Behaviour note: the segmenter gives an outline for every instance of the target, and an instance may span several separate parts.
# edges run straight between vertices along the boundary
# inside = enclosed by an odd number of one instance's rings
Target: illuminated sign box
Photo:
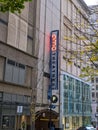
[[[57,90],[58,88],[58,50],[59,36],[59,30],[55,30],[51,32],[50,39],[50,88],[54,90]]]

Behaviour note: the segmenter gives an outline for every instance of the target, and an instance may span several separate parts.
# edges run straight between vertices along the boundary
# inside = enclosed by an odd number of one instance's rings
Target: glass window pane
[[[2,128],[9,128],[10,124],[10,120],[9,116],[3,116],[2,121]]]

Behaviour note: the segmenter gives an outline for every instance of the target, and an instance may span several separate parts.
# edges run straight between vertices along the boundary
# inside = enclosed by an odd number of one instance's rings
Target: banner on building
[[[58,51],[59,37],[59,30],[53,30],[55,31],[51,31],[50,38],[50,89],[53,90],[57,90],[58,88]]]

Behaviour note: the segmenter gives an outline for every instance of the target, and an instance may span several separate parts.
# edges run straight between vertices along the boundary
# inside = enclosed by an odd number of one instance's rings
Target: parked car
[[[94,130],[95,128],[91,125],[86,125],[87,130]]]
[[[85,125],[87,126],[82,126],[77,129],[78,130],[95,130],[95,128],[91,125]]]
[[[77,129],[78,130],[86,130],[88,129],[84,126],[82,126]]]

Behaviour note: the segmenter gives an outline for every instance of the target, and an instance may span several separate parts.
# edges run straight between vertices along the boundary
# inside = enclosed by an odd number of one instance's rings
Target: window
[[[15,124],[15,117],[14,116],[10,116],[4,115],[2,118],[2,128],[14,128]]]
[[[96,92],[96,98],[98,98],[98,92]]]
[[[25,79],[25,65],[18,63],[12,60],[8,59],[6,62],[5,75],[5,81],[6,81],[18,84],[24,85]]]
[[[2,101],[3,96],[3,92],[0,92],[0,101]]]
[[[96,108],[96,112],[98,112],[98,105]]]
[[[65,117],[65,128],[69,128],[69,117]]]
[[[98,83],[98,77],[96,77],[96,83]]]
[[[68,86],[69,82],[67,78],[67,76],[63,76],[64,82],[64,89],[68,89]]]
[[[63,108],[64,110],[64,115],[68,114],[68,102],[64,102]]]
[[[72,127],[73,129],[79,125],[79,117],[72,117]]]
[[[26,95],[21,95],[8,93],[2,93],[2,96],[0,92],[0,99],[1,97],[3,101],[10,102],[14,102],[23,103],[27,104],[31,102],[31,97]]]
[[[75,83],[77,84],[75,84],[76,86],[76,93],[80,93],[80,83],[77,79]]]
[[[68,0],[68,14],[67,15],[70,20],[72,19],[72,2]]]
[[[10,125],[9,120],[9,116],[3,116],[2,123],[2,127],[4,128],[8,128]]]
[[[91,82],[94,83],[94,78],[93,79],[92,77]]]
[[[95,93],[93,91],[92,93],[92,98],[96,97],[95,96]]]
[[[67,98],[68,98],[68,92],[66,91],[64,91],[64,97]]]
[[[96,90],[98,90],[98,85],[96,85]]]
[[[70,102],[69,103],[69,108],[68,109],[69,113],[73,113],[74,111],[74,103]]]

